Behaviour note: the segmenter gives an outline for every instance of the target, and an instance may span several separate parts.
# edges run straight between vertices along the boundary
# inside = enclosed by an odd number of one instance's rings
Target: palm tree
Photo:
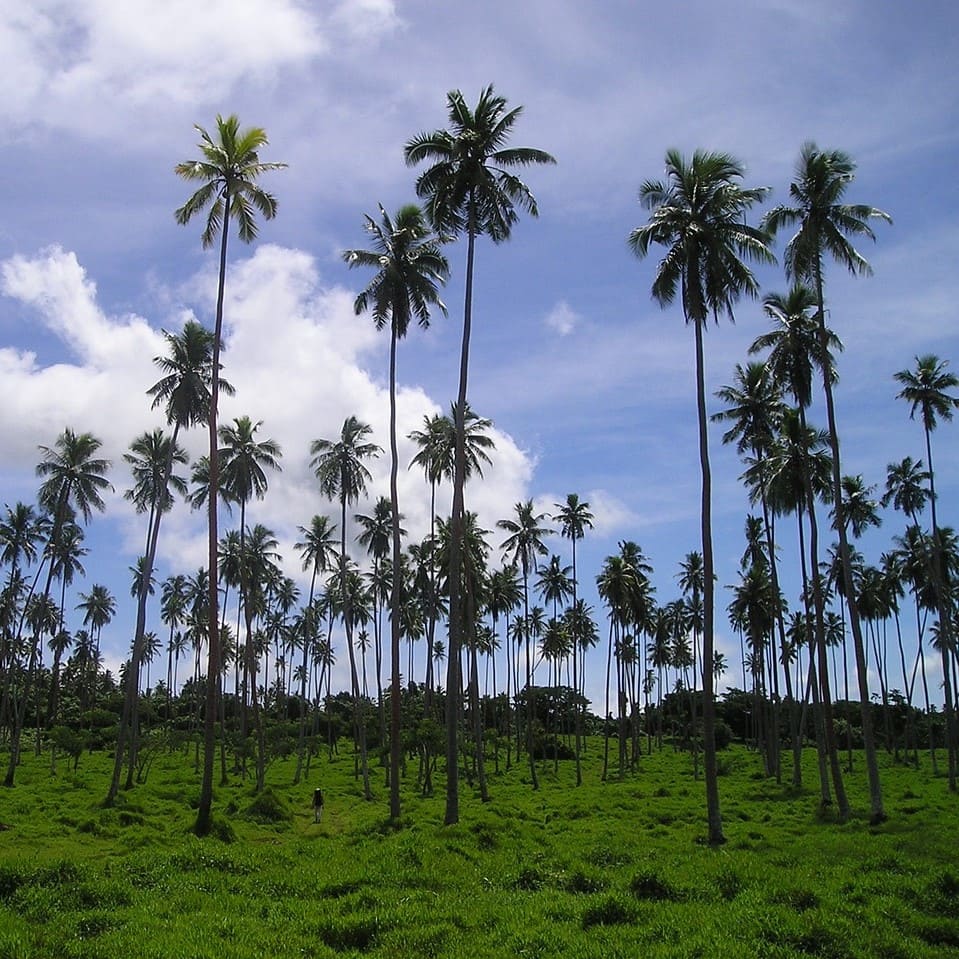
[[[299,783],[303,765],[305,746],[306,708],[306,694],[309,656],[314,651],[314,642],[319,623],[319,616],[314,597],[317,576],[330,569],[336,553],[335,528],[327,516],[314,515],[308,527],[298,527],[303,539],[293,545],[302,555],[302,569],[311,571],[310,587],[302,624],[301,640],[303,657],[300,668],[300,688],[301,702],[297,760],[294,784]]]
[[[574,609],[578,602],[578,585],[576,551],[576,542],[584,537],[587,529],[592,529],[594,516],[590,511],[590,504],[580,500],[577,493],[569,493],[564,504],[554,504],[558,512],[553,516],[553,520],[560,523],[560,533],[562,537],[570,539],[572,555],[572,602]],[[582,711],[577,701],[575,725],[576,783],[579,787],[582,783],[581,763],[580,756]],[[580,648],[574,637],[573,656],[573,688],[578,691],[578,667]]]
[[[465,418],[468,400],[468,378],[475,241],[478,235],[488,235],[495,244],[507,240],[521,210],[535,216],[539,213],[533,193],[512,170],[536,164],[555,164],[553,156],[541,150],[506,146],[523,107],[507,110],[507,101],[489,86],[482,91],[475,109],[470,111],[460,90],[450,91],[446,97],[450,129],[420,133],[405,145],[405,159],[410,167],[425,161],[432,163],[417,179],[416,194],[427,201],[426,213],[438,235],[452,237],[466,233],[467,241],[464,317],[457,399],[455,406],[455,447],[453,488],[451,569],[450,624],[447,689],[459,689],[459,651],[463,634],[462,603],[459,589],[465,519],[464,488],[466,477]],[[454,702],[448,697],[446,825],[459,822],[457,727]]]
[[[834,381],[836,377],[833,353],[843,349],[839,338],[827,329],[823,341],[820,337],[817,323],[812,313],[816,307],[815,295],[809,287],[796,282],[787,294],[772,293],[763,298],[764,311],[773,323],[774,329],[757,337],[750,347],[751,354],[770,350],[766,362],[774,379],[793,395],[797,405],[798,423],[789,425],[794,437],[807,437],[806,409],[811,405],[814,371],[818,369],[825,380]],[[825,736],[820,745],[827,753],[837,797],[839,815],[844,821],[849,812],[833,730],[832,707],[828,676],[827,646],[825,636],[825,603],[819,568],[818,528],[814,503],[815,493],[806,443],[801,442],[792,450],[798,453],[796,477],[801,480],[805,499],[805,511],[809,521],[812,588],[815,633],[820,676],[822,720],[816,727]],[[821,783],[825,800],[828,787]],[[762,457],[756,457],[757,465],[763,462]]]
[[[449,273],[449,265],[436,240],[431,234],[420,208],[413,203],[399,209],[394,221],[380,205],[381,223],[367,215],[366,227],[373,244],[373,250],[348,250],[342,255],[351,268],[359,266],[378,270],[370,284],[355,298],[354,309],[357,316],[370,309],[376,329],[390,328],[390,448],[391,452],[390,501],[392,516],[392,565],[395,572],[400,568],[400,524],[397,483],[398,461],[396,426],[396,350],[398,340],[405,338],[414,317],[422,328],[428,328],[431,308],[435,306],[445,315],[446,308],[439,296],[439,286],[445,283]],[[396,573],[392,579],[390,598],[391,646],[391,693],[390,802],[391,817],[395,822],[400,816],[399,781],[400,752],[400,577]]]
[[[269,143],[265,131],[257,126],[241,130],[239,119],[234,115],[224,118],[218,114],[214,136],[198,125],[200,158],[177,163],[174,171],[184,179],[202,184],[175,213],[176,222],[184,226],[204,209],[209,208],[201,240],[204,249],[213,246],[219,234],[220,240],[217,300],[213,336],[212,371],[209,407],[209,474],[211,494],[208,501],[208,560],[211,571],[216,568],[218,539],[217,518],[218,462],[217,457],[219,374],[229,229],[231,219],[236,221],[239,238],[246,243],[252,243],[257,234],[256,212],[268,220],[276,216],[276,199],[258,185],[257,181],[264,173],[283,168],[286,164],[260,161],[259,150]],[[220,659],[218,631],[218,604],[216,575],[210,575],[208,676],[204,744],[204,770],[195,832],[205,836],[211,824],[216,703],[216,684],[212,678],[217,675]]]
[[[548,514],[535,512],[532,499],[515,504],[516,519],[505,519],[497,521],[497,527],[510,534],[501,545],[501,549],[512,556],[512,563],[520,568],[523,580],[524,619],[529,624],[529,575],[537,569],[537,557],[547,555],[549,550],[541,540],[552,531],[541,524]],[[533,720],[535,716],[535,696],[532,680],[530,637],[527,633],[526,638],[527,727],[527,744],[533,789],[539,788],[533,751]]]
[[[720,313],[732,317],[734,303],[743,295],[756,296],[759,285],[744,261],[773,262],[764,231],[745,224],[745,213],[765,196],[767,188],[744,188],[740,184],[745,171],[740,163],[726,154],[696,151],[689,162],[677,151],[671,150],[666,155],[667,181],[646,181],[640,189],[640,201],[651,213],[650,222],[630,233],[629,244],[636,255],[643,259],[653,243],[667,247],[652,287],[653,297],[664,307],[672,303],[680,289],[685,322],[693,324],[695,335],[699,445],[702,479],[702,548],[705,571],[704,610],[704,657],[712,662],[714,635],[714,595],[711,520],[711,479],[708,453],[703,332],[711,314],[717,320]],[[713,675],[708,668],[704,673],[704,721],[706,789],[709,842],[723,843],[714,734]]]
[[[838,150],[820,150],[813,142],[807,142],[801,149],[794,180],[790,186],[791,205],[779,205],[766,215],[763,225],[774,235],[783,227],[797,225],[797,230],[787,243],[784,254],[787,276],[811,283],[815,294],[820,347],[823,357],[828,351],[828,334],[825,324],[824,286],[824,260],[828,255],[854,274],[870,275],[870,265],[850,243],[849,237],[876,238],[868,221],[875,219],[891,222],[890,216],[879,209],[861,204],[844,204],[842,200],[855,174],[855,164],[847,154]],[[846,600],[856,657],[864,744],[873,820],[879,822],[885,819],[875,746],[863,637],[855,600],[850,551],[845,528],[837,524]],[[840,502],[842,472],[831,376],[826,374],[823,379],[832,462],[833,501]]]
[[[386,730],[382,684],[381,602],[388,598],[391,600],[391,624],[394,617],[398,623],[402,617],[393,614],[392,599],[394,585],[401,586],[392,574],[393,562],[389,562],[389,570],[384,570],[384,563],[388,558],[392,549],[393,513],[390,499],[379,497],[374,506],[372,515],[356,514],[354,518],[364,531],[357,537],[357,542],[366,549],[373,562],[370,578],[374,609],[373,614],[375,666],[378,695],[377,699],[380,716],[380,727],[381,741],[386,742]],[[400,536],[406,535],[406,530],[400,527]],[[396,693],[391,690],[391,697],[396,697]],[[399,516],[400,523],[404,517]]]
[[[339,440],[317,439],[311,443],[311,464],[319,483],[322,494],[332,501],[339,499],[341,507],[341,521],[340,580],[339,589],[349,654],[354,701],[354,715],[357,733],[360,743],[361,762],[365,797],[371,799],[366,754],[365,720],[361,720],[360,688],[353,645],[354,612],[347,580],[347,533],[346,514],[347,506],[357,502],[365,494],[367,483],[373,478],[362,460],[378,456],[382,448],[366,440],[372,431],[371,427],[351,415],[344,420]]]
[[[949,791],[957,790],[957,752],[959,748],[950,667],[950,654],[954,649],[954,636],[952,627],[953,603],[943,580],[942,546],[936,506],[935,475],[932,457],[931,434],[940,419],[951,422],[955,408],[959,408],[959,399],[946,391],[959,387],[959,377],[946,371],[947,363],[933,354],[916,357],[916,370],[903,370],[896,373],[894,378],[903,386],[897,397],[910,403],[910,417],[914,418],[917,411],[921,412],[927,452],[929,493],[932,527],[932,579],[936,595],[939,618],[940,649],[942,654],[947,737]]]

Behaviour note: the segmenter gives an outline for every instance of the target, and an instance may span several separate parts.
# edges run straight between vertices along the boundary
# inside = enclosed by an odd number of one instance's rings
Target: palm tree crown
[[[872,273],[869,264],[850,243],[847,236],[864,236],[876,239],[868,220],[875,219],[891,222],[889,215],[879,209],[863,204],[845,204],[841,202],[848,186],[854,180],[856,165],[847,154],[839,150],[820,150],[815,143],[808,142],[802,146],[796,169],[796,178],[790,186],[790,195],[793,205],[780,205],[771,210],[764,219],[763,226],[775,235],[784,226],[798,224],[798,230],[788,242],[784,254],[787,275],[808,280],[821,279],[823,255],[828,253],[851,272],[866,275]]]
[[[275,217],[277,206],[276,199],[257,185],[256,180],[265,172],[286,168],[286,163],[261,162],[258,151],[269,143],[266,133],[262,128],[252,127],[242,130],[236,114],[225,118],[218,114],[215,138],[202,127],[194,125],[201,138],[199,145],[200,159],[184,161],[176,165],[175,172],[186,180],[202,181],[203,185],[175,213],[177,222],[184,226],[199,212],[209,206],[202,242],[204,249],[212,246],[221,228],[231,217],[236,219],[241,240],[248,243],[256,239],[257,231],[254,209],[266,219]]]
[[[645,180],[640,189],[640,203],[651,212],[649,223],[631,232],[627,242],[638,257],[644,258],[653,242],[668,248],[659,266],[652,288],[653,297],[663,306],[673,302],[679,289],[687,322],[704,324],[711,313],[731,315],[734,302],[742,294],[754,296],[758,293],[758,282],[743,261],[774,262],[765,231],[745,224],[744,213],[765,197],[768,187],[746,188],[738,185],[744,174],[743,165],[727,154],[696,150],[689,161],[674,149],[666,153],[667,180],[661,181]]]
[[[556,159],[541,149],[506,147],[516,122],[522,113],[522,106],[507,110],[507,99],[496,94],[490,84],[481,93],[474,110],[470,110],[460,90],[448,92],[447,104],[450,129],[421,133],[410,140],[405,147],[406,163],[412,166],[424,161],[434,161],[419,177],[416,186],[417,195],[427,200],[427,214],[439,233],[454,236],[466,230],[473,235],[486,234],[496,243],[506,240],[518,218],[517,207],[535,217],[538,212],[535,198],[525,183],[516,176],[511,169],[537,164],[554,164]]]
[[[959,397],[949,395],[948,390],[959,387],[959,377],[947,371],[948,363],[931,354],[916,357],[916,366],[914,370],[903,370],[894,374],[895,380],[903,386],[897,397],[911,403],[910,416],[914,418],[917,411],[921,412],[924,429],[932,432],[938,424],[938,420],[952,421],[954,409],[959,409]]]

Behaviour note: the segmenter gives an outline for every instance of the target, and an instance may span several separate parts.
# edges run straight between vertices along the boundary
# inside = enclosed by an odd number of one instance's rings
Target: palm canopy
[[[5,506],[6,517],[0,521],[0,563],[11,566],[11,581],[22,558],[29,563],[36,559],[38,545],[43,539],[43,525],[33,506],[18,501],[13,507]]]
[[[130,450],[123,454],[123,458],[130,467],[135,485],[124,493],[124,498],[133,503],[138,514],[160,508],[160,512],[166,512],[172,507],[174,500],[172,490],[182,496],[186,496],[188,489],[186,481],[180,476],[171,472],[167,478],[167,464],[186,464],[188,460],[187,452],[159,429],[140,434],[131,444]]]
[[[336,527],[327,516],[316,514],[311,520],[309,526],[299,526],[298,529],[303,538],[298,542],[294,544],[294,548],[302,554],[302,566],[303,570],[315,569],[319,571],[326,570],[332,565],[331,561],[336,552]]]
[[[153,399],[152,408],[164,405],[168,424],[186,428],[207,422],[212,379],[213,333],[193,320],[186,322],[179,333],[161,332],[168,346],[168,355],[153,358],[163,375],[147,392]],[[230,383],[218,377],[218,390],[229,397],[236,392]]]
[[[268,220],[276,216],[277,200],[257,185],[256,180],[265,172],[286,168],[286,163],[261,162],[258,151],[269,143],[266,133],[260,126],[241,129],[236,114],[225,117],[217,115],[215,137],[199,125],[194,125],[201,138],[198,146],[201,155],[199,159],[185,161],[176,165],[175,172],[186,180],[201,181],[203,185],[175,212],[176,221],[184,226],[199,212],[209,206],[205,227],[201,238],[203,247],[208,248],[213,244],[226,218],[235,218],[241,240],[248,243],[256,239],[257,229],[254,210]]]
[[[355,415],[350,415],[343,423],[339,440],[317,439],[311,443],[311,465],[319,482],[321,492],[330,500],[339,500],[344,504],[357,502],[366,489],[366,485],[373,477],[362,461],[379,455],[382,451],[378,445],[365,441],[373,431],[369,425],[360,421]]]
[[[888,464],[885,491],[881,500],[883,507],[892,503],[895,510],[901,511],[911,518],[915,517],[924,507],[929,498],[929,492],[926,485],[930,478],[929,472],[924,469],[922,461],[917,461],[908,456],[902,460]]]
[[[769,350],[767,362],[773,380],[792,393],[797,403],[807,409],[812,401],[813,370],[817,369],[834,382],[838,379],[832,353],[844,349],[840,340],[832,331],[826,330],[827,350],[823,351],[820,344],[820,332],[815,314],[817,307],[816,294],[804,284],[795,284],[787,294],[771,293],[763,299],[764,311],[774,324],[774,329],[756,338],[749,349],[750,355]]]
[[[841,485],[842,497],[839,507],[839,520],[853,532],[854,537],[859,539],[868,527],[880,527],[881,521],[878,511],[878,503],[873,497],[875,487],[866,485],[861,475],[842,477]]]
[[[67,507],[72,505],[79,510],[85,521],[89,521],[93,510],[104,511],[105,505],[101,493],[112,487],[104,475],[110,467],[110,461],[96,456],[102,442],[90,433],[78,433],[67,427],[57,439],[53,447],[39,447],[44,459],[36,467],[37,476],[46,477],[39,491],[39,504],[59,521],[64,520]]]
[[[354,519],[361,526],[362,531],[357,537],[357,542],[375,559],[384,559],[389,553],[390,549],[393,518],[391,500],[382,496],[376,500],[372,515],[360,514],[355,514]],[[399,532],[401,536],[405,536],[407,531],[400,526]],[[398,518],[401,524],[404,517],[401,513]]]
[[[512,562],[520,566],[525,579],[531,569],[537,569],[537,557],[548,555],[548,549],[542,541],[543,537],[550,534],[552,530],[540,524],[548,517],[545,513],[536,513],[531,499],[515,504],[516,519],[504,519],[497,522],[497,527],[511,534],[501,543],[501,549],[512,557]]]
[[[649,223],[631,231],[627,242],[638,257],[644,258],[654,242],[668,249],[658,268],[651,292],[662,306],[672,303],[680,290],[686,322],[705,323],[710,314],[732,316],[733,303],[743,294],[757,296],[759,285],[745,261],[764,263],[776,262],[768,246],[769,237],[764,230],[745,224],[745,213],[768,194],[767,187],[745,188],[739,184],[744,174],[743,164],[727,154],[697,150],[689,161],[676,149],[666,153],[666,180],[645,180],[640,189],[640,203],[651,212]]]
[[[558,512],[552,516],[553,520],[561,524],[560,533],[562,537],[567,538],[573,541],[583,539],[587,529],[592,529],[594,516],[590,510],[590,503],[580,500],[578,493],[568,493],[565,503],[555,503],[554,505]]]
[[[506,146],[523,107],[507,110],[506,98],[495,94],[491,84],[482,91],[475,107],[471,111],[459,89],[447,93],[449,129],[420,133],[405,145],[405,160],[410,167],[427,160],[433,163],[416,179],[417,196],[427,199],[426,214],[439,234],[453,237],[467,230],[472,235],[486,234],[497,244],[508,238],[521,210],[535,216],[538,212],[536,201],[528,186],[513,172],[514,168],[557,162],[543,150]]]
[[[748,451],[758,453],[770,446],[777,432],[783,411],[782,389],[766,363],[754,361],[743,365],[737,364],[734,371],[734,383],[720,388],[715,394],[717,398],[728,404],[727,408],[712,415],[711,420],[730,423],[722,438],[724,444],[736,442],[737,453],[743,454]]]
[[[812,142],[807,142],[801,149],[796,168],[796,178],[790,186],[791,205],[778,205],[764,217],[763,226],[774,235],[784,226],[798,225],[797,231],[787,243],[784,254],[787,275],[801,279],[821,280],[823,254],[827,253],[853,273],[867,275],[871,273],[870,265],[850,243],[848,237],[864,236],[874,240],[875,235],[868,221],[877,219],[892,223],[889,215],[879,209],[863,204],[844,204],[842,200],[847,188],[854,178],[856,165],[847,154],[839,150],[821,150]]]
[[[376,328],[381,330],[389,321],[397,338],[404,338],[414,317],[421,327],[428,328],[430,308],[436,306],[446,315],[446,308],[439,296],[439,286],[445,283],[449,274],[449,265],[426,222],[421,209],[414,203],[402,206],[393,219],[380,205],[380,223],[367,215],[365,225],[373,244],[373,250],[345,250],[342,257],[350,267],[368,267],[378,271],[367,287],[355,298],[354,309],[357,316],[370,309]]]
[[[270,438],[258,442],[254,436],[263,421],[254,422],[246,415],[234,419],[233,424],[219,427],[219,441],[224,444],[217,452],[222,462],[222,485],[230,498],[241,504],[247,503],[254,497],[262,499],[268,487],[265,469],[280,470],[279,460],[282,455],[279,444]]]
[[[931,433],[936,427],[939,420],[952,421],[954,409],[959,409],[959,399],[946,391],[959,387],[959,377],[947,371],[948,363],[931,354],[915,357],[916,365],[914,370],[902,370],[893,375],[902,388],[896,398],[905,400],[911,404],[910,417],[914,418],[917,411],[921,413],[924,428]]]
[[[410,469],[415,465],[422,467],[430,483],[437,483],[444,478],[452,480],[454,471],[455,437],[455,409],[452,405],[449,415],[436,414],[424,417],[424,430],[413,430],[408,436],[419,448],[410,463]],[[477,414],[467,405],[464,419],[465,457],[465,476],[467,480],[474,474],[483,477],[483,465],[493,463],[488,451],[495,450],[495,441],[487,433],[492,427],[492,421]]]

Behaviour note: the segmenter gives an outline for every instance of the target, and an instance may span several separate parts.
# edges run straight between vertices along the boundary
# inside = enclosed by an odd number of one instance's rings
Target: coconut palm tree
[[[359,744],[365,798],[371,798],[366,757],[365,721],[361,712],[360,689],[353,644],[353,630],[355,614],[351,602],[352,592],[348,589],[347,525],[346,506],[356,503],[365,493],[372,476],[362,461],[378,456],[383,450],[367,440],[373,429],[352,415],[344,421],[338,440],[318,439],[311,443],[311,467],[315,472],[322,494],[332,501],[339,500],[341,508],[341,537],[339,594],[347,640],[354,700],[354,717]]]
[[[694,325],[700,458],[702,477],[702,548],[705,570],[704,615],[704,652],[707,663],[712,661],[714,637],[714,595],[711,520],[711,478],[708,454],[703,333],[710,316],[718,320],[720,313],[732,317],[734,303],[743,295],[756,296],[759,286],[745,261],[773,262],[765,232],[745,223],[745,214],[766,195],[767,189],[741,187],[744,170],[739,162],[727,154],[698,151],[688,160],[672,149],[666,154],[667,180],[644,182],[640,189],[640,203],[652,213],[649,222],[631,232],[628,243],[637,257],[644,258],[654,243],[668,248],[659,266],[652,288],[653,297],[664,307],[673,302],[680,290],[685,321]],[[714,734],[715,721],[712,672],[707,668],[704,695],[705,771],[709,842],[723,843]]]
[[[853,274],[870,275],[870,265],[853,246],[849,238],[864,237],[875,239],[869,220],[891,221],[890,216],[879,209],[863,204],[847,204],[842,201],[855,175],[855,164],[847,154],[838,150],[822,150],[809,141],[801,148],[794,179],[790,186],[790,203],[777,206],[764,217],[763,226],[775,236],[782,228],[795,225],[798,229],[786,244],[784,258],[787,276],[812,284],[815,297],[821,356],[828,354],[828,333],[825,323],[824,283],[824,262],[827,256],[837,261]],[[863,636],[855,601],[850,549],[846,532],[841,524],[836,524],[845,585],[844,592],[855,651],[860,698],[863,741],[869,783],[872,819],[877,823],[885,819],[872,720]],[[824,375],[823,380],[832,463],[833,502],[840,503],[842,471],[833,392],[833,375]]]
[[[255,717],[260,715],[256,684],[250,670],[254,662],[252,624],[250,605],[250,571],[245,560],[247,556],[246,541],[246,505],[252,498],[263,499],[268,488],[266,469],[277,471],[281,469],[279,461],[282,455],[279,444],[271,439],[257,440],[256,434],[263,421],[253,422],[249,416],[244,415],[234,419],[232,424],[221,426],[218,432],[221,445],[217,453],[221,468],[221,485],[231,501],[239,504],[240,513],[239,536],[239,580],[240,600],[247,626],[243,659],[244,689],[249,688]],[[245,716],[247,697],[243,697],[243,708]]]
[[[392,612],[393,588],[402,586],[392,574],[393,563],[389,559],[393,545],[393,516],[391,500],[382,496],[375,502],[372,515],[357,514],[353,517],[362,528],[362,532],[357,538],[357,542],[366,549],[373,563],[370,579],[371,591],[374,607],[373,615],[375,668],[377,685],[377,701],[380,712],[380,733],[382,742],[386,742],[386,730],[382,682],[381,602],[387,599],[391,601],[391,623],[395,620],[399,624],[401,617]],[[391,689],[391,703],[399,700],[398,694]],[[400,526],[400,535],[405,536],[407,531]],[[384,564],[390,566],[389,570],[384,569]]]
[[[256,183],[264,173],[284,168],[286,164],[260,161],[259,151],[268,144],[266,132],[258,126],[242,129],[236,114],[225,118],[217,115],[214,135],[198,125],[200,158],[181,162],[174,169],[179,177],[202,184],[175,213],[176,222],[184,226],[205,209],[207,213],[201,240],[204,249],[212,246],[220,236],[217,300],[213,333],[212,374],[208,414],[209,434],[209,477],[211,492],[208,502],[208,562],[211,570],[216,568],[218,540],[217,518],[218,462],[218,413],[219,378],[228,242],[231,220],[236,222],[239,238],[246,243],[254,242],[258,232],[256,213],[268,220],[275,217],[277,200]],[[207,682],[207,705],[204,735],[204,771],[195,832],[203,836],[209,831],[212,800],[216,698],[216,682]],[[217,577],[210,575],[208,677],[218,675],[219,661]]]
[[[542,539],[553,531],[541,524],[548,518],[546,513],[536,513],[531,499],[515,504],[516,519],[505,519],[497,521],[497,527],[510,534],[501,545],[504,554],[511,555],[511,562],[521,570],[523,581],[524,620],[529,624],[529,578],[531,573],[537,569],[537,557],[548,555],[548,550]],[[526,638],[527,729],[527,743],[533,788],[538,789],[538,781],[533,753],[532,725],[535,714],[535,695],[532,683],[530,637],[527,633]]]
[[[400,568],[400,524],[397,483],[398,461],[396,426],[396,343],[407,335],[410,322],[415,319],[422,328],[428,328],[431,308],[436,307],[445,315],[446,308],[439,296],[439,288],[449,276],[449,265],[418,206],[408,203],[392,219],[380,205],[380,222],[366,216],[366,228],[373,245],[371,250],[346,250],[342,257],[351,266],[377,269],[371,283],[355,298],[354,311],[358,315],[370,310],[376,329],[381,330],[389,324],[390,334],[389,374],[390,388],[390,501],[392,517],[392,564],[395,572]],[[394,821],[400,818],[399,779],[400,749],[400,576],[394,574],[390,592],[391,653],[390,811]]]
[[[798,417],[794,437],[807,436],[806,410],[811,405],[815,369],[832,382],[836,377],[833,354],[843,349],[840,340],[830,331],[826,330],[824,347],[813,312],[816,307],[815,293],[807,286],[797,281],[787,294],[771,293],[763,299],[764,311],[773,324],[772,330],[756,338],[750,348],[751,355],[768,350],[767,364],[771,375],[795,400]],[[829,687],[825,631],[825,601],[819,567],[818,527],[814,503],[815,491],[810,473],[811,467],[804,451],[809,448],[801,442],[792,449],[799,454],[797,477],[802,481],[806,500],[804,508],[809,522],[811,560],[810,565],[816,647],[818,656],[823,720],[816,726],[826,736],[821,746],[827,753],[837,798],[839,817],[844,820],[849,812],[831,719],[832,703]],[[762,457],[756,457],[756,464],[763,463]]]
[[[896,397],[910,402],[910,417],[914,418],[917,411],[921,413],[927,453],[929,494],[932,528],[932,576],[938,608],[940,644],[943,664],[949,780],[949,790],[955,792],[957,788],[957,762],[959,750],[959,733],[957,729],[951,676],[950,657],[954,650],[955,635],[953,631],[954,601],[950,596],[943,580],[942,546],[937,513],[937,500],[931,444],[931,435],[940,420],[952,421],[954,409],[959,409],[959,399],[947,392],[959,386],[959,377],[947,371],[948,363],[931,354],[916,357],[916,368],[896,372],[895,379],[903,387]]]
[[[533,194],[514,170],[536,164],[555,164],[554,158],[543,150],[507,146],[513,129],[522,112],[522,106],[507,110],[507,101],[489,86],[482,91],[474,110],[469,108],[460,90],[450,91],[446,97],[450,129],[425,132],[413,137],[405,146],[405,160],[410,167],[427,161],[431,165],[417,178],[416,194],[426,200],[426,215],[438,234],[450,238],[466,233],[467,241],[464,317],[457,399],[455,405],[455,445],[453,491],[453,546],[451,553],[450,641],[447,689],[459,689],[459,652],[462,636],[462,599],[458,592],[465,518],[464,491],[466,476],[465,418],[468,400],[468,378],[475,243],[477,236],[486,235],[496,244],[507,240],[522,210],[535,217],[539,212]],[[448,773],[445,821],[449,825],[459,821],[457,738],[454,704],[448,700],[447,761]]]
[[[554,521],[560,523],[560,535],[570,540],[572,556],[572,596],[573,608],[578,604],[578,588],[576,546],[577,541],[583,539],[587,529],[592,529],[594,517],[590,510],[590,504],[580,500],[577,493],[569,493],[564,504],[557,503],[553,505],[559,511],[552,517]],[[577,701],[575,723],[576,785],[582,785],[581,761],[580,757],[582,712]],[[581,647],[574,639],[573,652],[573,688],[578,691],[578,668]]]

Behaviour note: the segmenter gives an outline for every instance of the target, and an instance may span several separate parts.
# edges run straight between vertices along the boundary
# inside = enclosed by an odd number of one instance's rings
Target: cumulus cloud
[[[0,112],[12,129],[40,124],[98,134],[128,130],[129,123],[147,107],[154,123],[159,113],[202,104],[220,104],[241,81],[251,80],[272,85],[281,70],[302,66],[328,54],[342,38],[370,39],[392,29],[398,22],[391,0],[366,0],[337,4],[328,16],[294,0],[209,0],[203,4],[182,0],[154,3],[147,0],[95,0],[82,4],[37,0],[0,16],[0,76],[7,91]]]
[[[372,440],[385,451],[369,465],[373,477],[367,496],[347,512],[353,537],[353,513],[370,511],[373,500],[388,493],[388,395],[386,383],[387,337],[377,332],[369,318],[353,315],[353,290],[323,284],[312,256],[303,252],[264,244],[248,259],[237,261],[228,273],[223,356],[224,372],[237,394],[220,402],[221,423],[244,414],[261,423],[257,437],[275,439],[283,448],[282,471],[270,476],[266,499],[248,504],[248,520],[274,529],[280,541],[286,572],[305,581],[292,545],[315,513],[327,513],[339,524],[339,507],[321,499],[310,463],[310,443],[319,437],[336,439],[346,416],[354,415],[373,427]],[[10,348],[0,350],[0,400],[6,412],[0,425],[7,470],[31,476],[38,442],[49,444],[65,425],[97,434],[115,465],[113,480],[118,489],[107,514],[119,526],[110,543],[134,558],[142,548],[142,521],[119,496],[129,481],[119,463],[133,436],[161,422],[144,391],[159,375],[151,359],[166,351],[162,335],[141,316],[109,316],[98,303],[96,286],[72,253],[53,246],[32,257],[16,256],[0,264],[1,291],[30,309],[71,351],[71,361],[47,365],[35,354]],[[441,411],[441,405],[420,388],[401,385],[398,393],[399,497],[411,541],[422,538],[429,530],[429,488],[419,470],[406,468],[416,450],[406,434],[421,427],[424,417]],[[533,463],[508,435],[494,428],[494,462],[468,484],[467,503],[487,529],[525,495]],[[159,572],[193,570],[206,562],[204,518],[180,503],[165,521]],[[192,314],[211,315],[216,281],[213,267],[161,297],[173,303],[169,327]],[[183,437],[193,456],[203,453],[206,434],[197,429]],[[237,517],[223,516],[222,529],[236,525]],[[448,491],[441,490],[439,511]]]

